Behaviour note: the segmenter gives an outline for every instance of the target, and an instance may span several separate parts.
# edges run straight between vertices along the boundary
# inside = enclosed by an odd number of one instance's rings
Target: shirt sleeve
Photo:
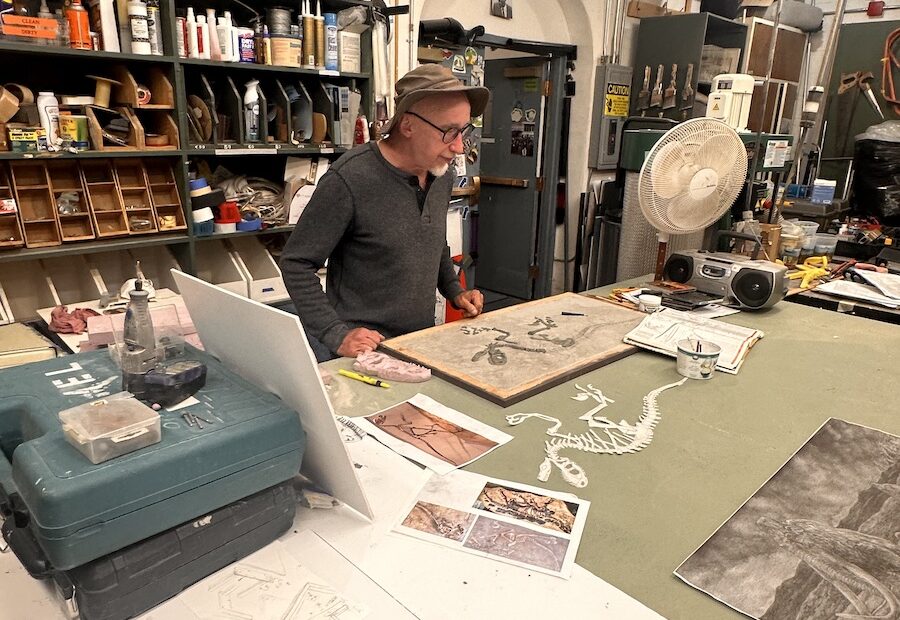
[[[285,246],[279,263],[285,284],[303,325],[307,332],[327,346],[331,351],[336,352],[350,328],[338,315],[329,302],[322,288],[317,272],[325,263],[352,222],[354,211],[353,197],[345,181],[336,173],[330,171],[324,175],[303,212]]]
[[[444,297],[452,302],[455,297],[464,291],[450,256],[450,251],[449,246],[445,246],[441,259],[438,276],[438,289]]]

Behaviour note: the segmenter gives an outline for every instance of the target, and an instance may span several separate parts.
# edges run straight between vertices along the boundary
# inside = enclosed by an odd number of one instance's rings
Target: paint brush
[[[650,100],[650,107],[660,107],[662,103],[663,93],[664,65],[660,64],[657,71],[657,76]]]
[[[641,111],[643,115],[649,106],[650,94],[649,87],[650,89],[651,70],[651,66],[645,66],[644,73],[644,78],[641,90],[638,95],[637,106],[637,110]]]
[[[676,84],[677,76],[677,64],[673,64],[672,67],[671,79],[668,87],[665,89],[662,109],[670,109],[676,107],[676,100],[677,88]]]

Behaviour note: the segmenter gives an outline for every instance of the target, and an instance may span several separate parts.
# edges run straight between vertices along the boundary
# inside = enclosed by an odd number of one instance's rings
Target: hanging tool
[[[693,63],[689,63],[687,66],[684,87],[682,91],[682,102],[681,106],[682,114],[682,120],[687,120],[693,107],[694,91],[692,87],[693,73]]]
[[[668,87],[665,89],[662,109],[670,109],[676,107],[676,101],[677,87],[676,83],[677,75],[677,64],[673,64],[672,67],[671,80]]]
[[[883,121],[885,117],[869,83],[874,77],[873,73],[869,71],[858,71],[856,72],[842,74],[838,91],[839,95],[854,87],[859,87],[873,109]]]
[[[638,95],[637,106],[637,110],[641,112],[641,116],[645,116],[647,108],[649,108],[650,94],[649,88],[651,75],[651,66],[645,66],[643,83],[642,88]]]
[[[650,108],[660,107],[662,103],[663,93],[664,65],[660,64],[658,67],[656,81],[653,88],[650,100]]]

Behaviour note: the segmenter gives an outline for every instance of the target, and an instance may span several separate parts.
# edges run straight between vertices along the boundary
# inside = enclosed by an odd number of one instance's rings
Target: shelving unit
[[[4,286],[9,266],[35,265],[52,272],[65,262],[56,259],[80,255],[88,262],[99,255],[105,265],[117,254],[130,265],[136,255],[149,259],[173,256],[188,273],[228,278],[236,275],[209,262],[210,256],[221,259],[224,253],[212,251],[225,239],[289,234],[293,226],[277,226],[258,231],[198,237],[191,230],[188,171],[201,161],[214,169],[219,162],[235,172],[260,175],[283,166],[286,156],[338,156],[350,149],[330,143],[310,144],[308,134],[299,140],[273,126],[272,139],[249,144],[236,137],[198,142],[188,126],[189,95],[204,95],[204,78],[215,93],[231,81],[242,100],[243,86],[250,78],[259,78],[267,98],[280,119],[312,112],[312,94],[322,82],[355,87],[361,93],[361,105],[370,119],[374,117],[371,56],[363,53],[361,73],[342,73],[312,69],[178,58],[175,52],[175,0],[162,0],[160,10],[165,54],[161,56],[89,51],[0,41],[0,53],[4,60],[4,81],[26,84],[33,92],[48,90],[58,93],[88,95],[94,93],[94,82],[88,75],[106,76],[122,83],[113,88],[110,107],[117,108],[134,123],[127,146],[85,151],[29,154],[0,151],[0,198],[15,198],[19,207],[18,215],[0,212],[0,287]],[[15,320],[35,319],[37,307],[47,307],[50,295],[16,300]],[[310,110],[284,109],[297,104],[285,100],[280,89],[290,86],[309,97]],[[57,197],[67,191],[78,194],[78,209],[65,215],[58,213]],[[374,11],[370,3],[351,0],[325,0],[326,9],[337,10],[358,5]],[[146,145],[146,134],[168,135],[169,145],[154,147]],[[138,103],[137,84],[147,86],[151,92],[150,103]],[[95,132],[103,123],[101,110],[86,112],[96,118]],[[263,13],[266,5],[279,6],[277,0],[268,0],[254,9]],[[11,288],[17,297],[24,284],[17,279]],[[236,8],[209,0],[218,11]],[[207,5],[193,5],[201,13]]]

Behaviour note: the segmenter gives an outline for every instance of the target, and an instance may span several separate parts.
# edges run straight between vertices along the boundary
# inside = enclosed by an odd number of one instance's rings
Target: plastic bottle
[[[206,21],[208,25],[208,38],[209,58],[213,60],[222,60],[221,50],[218,33],[217,21],[215,11],[214,9],[207,9],[206,14]]]
[[[148,22],[148,16],[147,7],[142,0],[129,0],[127,7],[132,38],[131,49],[132,54],[150,55],[152,52]]]
[[[36,99],[41,125],[46,133],[47,145],[49,150],[56,150],[59,134],[59,104],[53,92],[45,91],[41,91]]]
[[[55,15],[58,25],[58,32],[57,45],[61,47],[70,47],[70,27],[67,19],[62,9],[58,9],[55,11]]]
[[[230,12],[231,11],[224,11],[227,17],[229,29],[231,36],[231,62],[240,62],[240,48],[239,43],[238,30],[235,25],[234,20]]]
[[[197,27],[198,57],[204,59],[211,59],[211,54],[209,44],[209,28],[205,15],[196,15]]]
[[[70,47],[77,49],[83,49],[88,50],[92,48],[88,13],[81,4],[81,0],[73,0],[66,10],[66,18],[69,25],[69,33]]]
[[[243,99],[243,104],[245,124],[245,142],[258,142],[259,138],[260,109],[259,106],[259,96],[257,88],[259,81],[255,79],[252,79],[245,84],[246,90]]]
[[[338,71],[338,40],[337,15],[334,13],[326,13],[324,16],[325,40],[325,53],[324,64],[326,70],[334,71]]]
[[[198,49],[197,24],[193,9],[192,7],[188,7],[186,21],[187,35],[185,40],[189,58],[199,58]]]
[[[151,54],[156,55],[163,55],[163,47],[160,17],[160,11],[159,0],[147,0],[147,20],[151,50]]]
[[[232,42],[232,38],[229,25],[228,24],[228,17],[224,16],[218,18],[217,32],[220,49],[221,60],[228,62],[231,62],[232,58],[232,50],[231,46]]]
[[[41,0],[40,7],[37,16],[38,18],[49,19],[53,19],[53,14],[49,10],[46,3],[46,0]],[[42,39],[40,38],[35,40],[35,44],[44,46],[53,44],[53,39]]]
[[[186,19],[183,17],[176,17],[176,44],[178,56],[181,58],[187,58],[188,56],[186,36]]]
[[[265,59],[264,34],[264,25],[262,16],[258,16],[251,21],[254,35],[254,40],[255,62],[258,64],[266,64]]]

